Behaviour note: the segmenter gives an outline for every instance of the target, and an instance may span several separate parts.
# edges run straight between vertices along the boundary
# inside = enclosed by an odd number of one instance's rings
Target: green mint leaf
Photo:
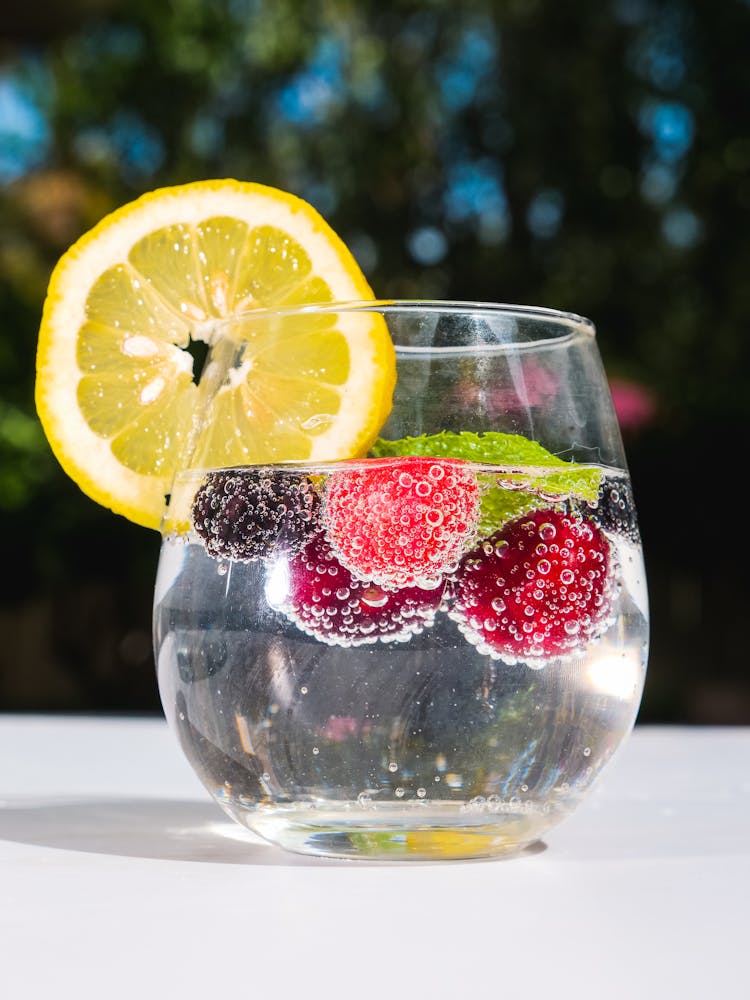
[[[537,442],[520,435],[492,432],[483,433],[442,431],[438,434],[392,440],[378,439],[370,450],[373,457],[425,456],[463,459],[480,464],[504,466],[506,470],[499,476],[482,472],[479,477],[484,489],[479,529],[482,535],[490,534],[507,521],[550,503],[572,497],[593,502],[597,500],[602,474],[599,469],[562,460],[545,449]]]

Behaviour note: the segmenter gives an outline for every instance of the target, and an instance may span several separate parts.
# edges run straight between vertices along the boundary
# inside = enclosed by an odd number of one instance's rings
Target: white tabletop
[[[637,727],[580,811],[550,833],[541,849],[510,860],[380,863],[319,860],[288,854],[251,837],[225,817],[193,775],[162,719],[21,717],[0,715],[0,995],[7,1000],[177,998],[387,998],[573,998],[577,1000],[749,998],[750,882],[750,729]]]

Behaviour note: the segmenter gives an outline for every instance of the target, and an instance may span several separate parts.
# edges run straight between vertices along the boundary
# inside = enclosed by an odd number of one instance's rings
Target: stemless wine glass
[[[582,317],[542,308],[450,302],[365,302],[248,313],[220,330],[200,381],[206,402],[189,459],[176,477],[164,528],[154,607],[155,649],[162,706],[190,764],[224,811],[245,827],[287,850],[324,856],[377,859],[469,858],[519,852],[576,809],[632,728],[641,699],[648,652],[648,602],[641,546],[623,446],[592,324]],[[385,323],[395,350],[397,378],[391,411],[366,455],[351,460],[246,464],[241,440],[218,399],[261,352],[265,337],[293,337],[309,327],[333,330]],[[313,396],[294,418],[309,430],[330,425],[337,415],[318,411]],[[227,456],[222,468],[206,467],[207,454]]]

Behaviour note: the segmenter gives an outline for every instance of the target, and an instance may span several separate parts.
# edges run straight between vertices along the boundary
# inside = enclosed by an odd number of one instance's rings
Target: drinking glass
[[[472,858],[517,853],[534,844],[582,802],[633,727],[642,693],[648,654],[648,602],[640,536],[623,446],[592,324],[578,316],[548,309],[484,303],[388,302],[324,304],[246,314],[219,327],[199,384],[205,401],[188,457],[176,476],[164,525],[154,604],[154,642],[160,695],[166,716],[192,768],[224,811],[249,830],[290,851],[330,857],[381,859]],[[350,460],[300,460],[248,465],[227,410],[214,404],[222,388],[245,369],[265,337],[291,337],[308,328],[352,331],[372,322],[385,325],[394,346],[397,377],[391,411],[366,454]],[[337,417],[311,406],[304,428],[328,427]],[[220,469],[203,456],[223,454]]]

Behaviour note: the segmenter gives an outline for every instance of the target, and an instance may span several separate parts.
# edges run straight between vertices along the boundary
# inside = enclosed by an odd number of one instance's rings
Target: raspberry
[[[468,464],[459,460],[423,457],[374,460],[367,465],[334,473],[328,480],[324,503],[323,523],[334,552],[346,568],[356,576],[386,587],[435,586],[447,572],[453,571],[466,548],[473,540],[480,510],[479,489],[476,478]]]
[[[277,551],[293,552],[299,550],[315,529],[320,500],[308,478],[286,473],[272,475],[254,470],[229,470],[207,474],[193,500],[192,511],[194,526],[209,554],[216,557],[244,561],[259,559]]]
[[[613,588],[611,571],[612,557],[608,540],[599,528],[579,517],[550,508],[537,510],[511,521],[465,556],[454,583],[454,605],[449,613],[466,637],[483,652],[511,663],[523,658],[533,662],[541,658],[564,654],[601,633],[608,619]]]
[[[430,590],[414,587],[388,590],[356,578],[337,560],[322,532],[312,538],[301,552],[287,562],[289,578],[286,596],[279,607],[302,631],[330,645],[355,646],[377,642],[405,641],[431,624],[442,601],[444,585]]]

